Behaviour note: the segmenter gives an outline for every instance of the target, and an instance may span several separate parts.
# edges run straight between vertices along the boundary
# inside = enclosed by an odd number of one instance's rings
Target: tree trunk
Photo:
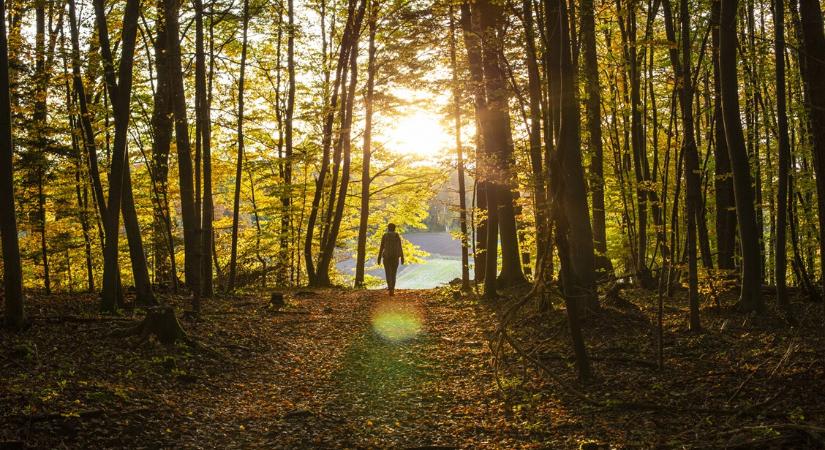
[[[285,123],[285,161],[283,165],[283,181],[284,185],[282,199],[281,238],[280,257],[284,271],[284,280],[291,280],[292,276],[286,278],[286,267],[292,268],[290,244],[293,240],[289,237],[293,231],[290,227],[292,223],[292,202],[293,140],[293,122],[296,84],[295,79],[295,65],[294,44],[295,32],[293,0],[288,0],[288,19],[287,58],[288,86]]]
[[[691,71],[690,38],[690,17],[688,11],[687,0],[680,0],[680,15],[681,22],[680,43],[682,52],[681,59],[676,41],[670,0],[663,0],[667,39],[673,43],[669,48],[670,57],[679,90],[679,100],[681,108],[683,131],[682,146],[685,158],[684,171],[686,182],[687,235],[686,241],[688,260],[688,276],[689,322],[691,331],[700,331],[697,259],[697,210],[699,206],[701,189],[700,185],[698,152],[695,137],[693,109],[693,91]]]
[[[478,15],[473,15],[468,2],[463,2],[460,8],[460,22],[467,55],[471,79],[471,90],[474,100],[474,105],[476,132],[476,155],[477,167],[475,176],[476,182],[476,206],[481,217],[476,227],[476,239],[474,252],[474,262],[475,282],[480,283],[484,282],[486,271],[486,255],[487,229],[489,213],[487,198],[487,185],[483,175],[485,160],[485,144],[480,119],[485,114],[486,104],[486,94],[484,84]]]
[[[46,71],[45,38],[46,31],[45,18],[45,0],[36,0],[35,5],[35,62],[34,83],[35,87],[32,119],[35,149],[34,162],[34,168],[37,186],[37,222],[36,229],[40,236],[41,257],[43,266],[43,282],[46,295],[51,293],[48,249],[46,231],[46,196],[43,188],[47,172],[48,159],[46,153],[47,139],[47,112],[48,80]]]
[[[603,163],[603,150],[601,126],[601,99],[596,45],[594,7],[593,0],[582,0],[580,8],[581,27],[580,38],[583,44],[584,62],[584,69],[587,98],[586,103],[588,138],[588,145],[591,157],[589,170],[593,223],[593,237],[595,250],[603,258],[607,250],[606,241],[606,230]],[[610,270],[610,267],[599,267],[600,270]]]
[[[487,158],[486,173],[481,174],[488,180],[487,200],[490,219],[488,223],[486,252],[486,265],[496,266],[498,255],[492,250],[498,246],[497,237],[501,235],[502,269],[498,282],[502,287],[515,285],[526,282],[521,265],[513,194],[511,190],[514,184],[513,159],[508,101],[509,94],[505,81],[500,57],[503,47],[500,28],[503,21],[503,13],[501,7],[482,0],[477,7],[480,14],[484,83],[487,99],[484,113],[479,121],[485,142],[484,147]],[[495,283],[485,279],[485,297],[495,297]],[[487,267],[485,277],[494,272],[493,268]],[[493,226],[494,220],[498,225],[498,231]]]
[[[185,262],[186,284],[193,292],[193,311],[198,314],[200,307],[201,283],[200,278],[201,242],[199,230],[199,213],[196,208],[195,201],[194,175],[189,135],[181,56],[178,12],[178,4],[176,0],[164,0],[164,14],[168,31],[167,44],[171,72],[170,76],[175,129],[176,147],[178,160],[179,185],[181,200],[181,213],[184,231]]]
[[[155,280],[159,283],[167,283],[173,290],[177,290],[177,276],[175,264],[174,243],[171,226],[171,220],[168,197],[168,168],[172,134],[172,106],[171,67],[167,48],[168,36],[168,29],[164,15],[164,6],[162,1],[158,0],[155,47],[156,89],[154,95],[154,107],[151,120],[153,133],[152,154],[152,168],[153,186],[156,192],[155,207],[153,223],[153,249],[155,264]]]
[[[535,44],[533,12],[532,2],[528,0],[522,1],[525,33],[526,63],[528,71],[529,109],[530,114],[529,139],[532,186],[533,191],[536,229],[536,256],[537,264],[544,264],[546,256],[545,251],[549,245],[549,223],[547,215],[547,204],[545,180],[546,175],[542,155],[542,149],[541,122],[542,118],[541,103],[541,78],[538,65],[538,58]],[[535,270],[537,274],[543,273],[538,266]]]
[[[777,301],[780,306],[787,306],[789,302],[786,289],[787,251],[788,188],[790,172],[790,150],[786,101],[785,69],[784,0],[774,0],[773,4],[774,22],[774,45],[775,67],[778,145],[778,174],[776,231],[775,250],[775,276],[777,291]]]
[[[327,286],[332,285],[329,273],[330,266],[334,256],[334,251],[342,219],[350,176],[351,154],[351,133],[354,99],[358,76],[357,58],[358,54],[358,40],[366,7],[366,0],[361,0],[352,23],[351,39],[350,43],[351,47],[348,53],[350,78],[348,87],[345,95],[342,99],[340,136],[339,141],[343,164],[341,168],[341,178],[334,211],[330,210],[329,221],[329,230],[326,234],[326,239],[322,239],[322,246],[316,273],[318,285]],[[331,189],[335,190],[336,184],[333,178]]]
[[[715,198],[716,216],[717,264],[720,269],[731,270],[735,268],[735,255],[737,226],[730,158],[728,153],[722,114],[719,57],[719,17],[721,0],[712,0],[711,7],[711,16],[712,52],[714,79],[714,118]]]
[[[814,171],[816,175],[818,215],[820,236],[819,243],[819,252],[821,273],[825,275],[825,87],[823,83],[825,76],[825,33],[823,29],[823,20],[820,2],[816,0],[799,0],[799,7],[801,31],[803,48],[801,52],[804,63],[800,65],[806,93],[807,103],[806,107],[813,145],[813,153]],[[821,281],[825,286],[825,276],[821,275]]]
[[[203,174],[203,186],[202,205],[200,254],[202,293],[203,297],[208,298],[212,297],[214,293],[212,263],[208,255],[212,246],[214,206],[212,188],[211,137],[211,128],[210,107],[207,96],[206,61],[204,43],[203,5],[202,0],[195,0],[194,4],[196,25],[196,60],[195,64],[196,86],[196,118],[201,147]]]
[[[594,248],[581,155],[578,105],[575,88],[575,71],[573,67],[567,15],[567,7],[564,1],[549,0],[545,2],[548,24],[547,33],[556,33],[558,48],[549,48],[558,53],[559,63],[549,78],[560,78],[559,109],[560,118],[557,149],[551,158],[551,211],[556,231],[555,241],[558,249],[561,266],[562,291],[565,301],[578,373],[581,380],[591,377],[590,366],[582,333],[579,315],[584,308],[597,308],[594,263]]]
[[[238,107],[237,130],[237,153],[233,207],[232,235],[230,260],[229,277],[227,289],[231,293],[235,288],[237,269],[237,252],[241,185],[242,169],[244,157],[244,136],[243,131],[244,109],[245,69],[246,64],[248,40],[247,40],[249,20],[249,0],[244,0],[243,4],[242,47],[240,66],[240,72],[238,88]]]
[[[112,148],[111,165],[109,180],[109,197],[105,214],[104,226],[105,232],[103,289],[101,306],[104,311],[114,311],[122,302],[118,256],[119,222],[124,189],[131,189],[131,185],[126,185],[125,171],[128,163],[127,140],[133,74],[132,73],[139,7],[139,0],[128,0],[125,8],[121,40],[121,55],[118,72],[116,76],[109,40],[108,29],[103,0],[95,0],[94,5],[108,97],[111,103],[115,122],[115,134]]]
[[[0,0],[0,49],[0,238],[2,242],[4,277],[5,326],[14,329],[19,329],[23,327],[26,321],[24,310],[22,287],[22,275],[18,237],[15,213],[13,178],[13,143],[11,126],[12,122],[10,96],[8,44],[6,37],[6,14],[4,1]]]
[[[466,200],[465,172],[461,133],[462,126],[461,107],[461,87],[459,83],[457,62],[456,43],[456,30],[453,7],[451,4],[449,10],[450,42],[450,57],[452,77],[452,84],[453,108],[457,167],[459,203],[459,216],[461,239],[462,277],[462,291],[470,291],[468,240],[467,209]]]
[[[762,311],[765,305],[761,296],[760,240],[755,208],[752,181],[740,116],[738,93],[736,48],[737,50],[736,17],[738,0],[722,0],[720,15],[719,58],[722,113],[729,156],[731,161],[742,258],[742,270],[740,302],[742,309],[748,311]]]
[[[376,48],[375,41],[377,26],[378,13],[380,5],[376,0],[370,0],[369,15],[369,33],[368,54],[367,81],[365,101],[364,136],[363,146],[360,213],[357,243],[357,254],[355,278],[355,287],[364,287],[366,255],[366,245],[369,211],[370,181],[370,169],[372,126],[373,103],[376,66],[375,61]]]

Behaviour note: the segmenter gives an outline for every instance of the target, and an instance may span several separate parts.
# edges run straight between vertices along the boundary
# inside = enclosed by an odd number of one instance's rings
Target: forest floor
[[[19,334],[0,333],[0,447],[65,448],[133,447],[282,448],[482,448],[816,447],[825,445],[825,339],[822,305],[794,303],[800,325],[790,328],[774,312],[758,319],[727,309],[703,309],[704,333],[688,332],[682,297],[665,303],[665,368],[655,365],[655,296],[639,291],[625,291],[586,319],[585,327],[596,379],[584,384],[576,382],[564,312],[557,310],[541,315],[527,310],[512,324],[510,337],[529,349],[528,357],[496,343],[496,326],[512,298],[491,305],[444,289],[429,291],[402,291],[392,299],[382,291],[294,291],[287,294],[287,307],[274,312],[263,295],[219,298],[206,302],[200,319],[181,319],[181,324],[199,345],[196,349],[180,343],[171,348],[112,335],[112,331],[133,324],[140,315],[98,316],[94,296],[29,296],[33,327]],[[183,310],[184,298],[173,297],[167,300]],[[531,359],[538,361],[547,372],[540,373]]]

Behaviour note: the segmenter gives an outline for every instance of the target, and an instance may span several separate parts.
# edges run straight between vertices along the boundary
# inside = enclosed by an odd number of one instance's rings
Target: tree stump
[[[166,305],[156,307],[148,308],[146,317],[137,325],[116,333],[122,337],[135,336],[140,336],[138,345],[148,340],[150,336],[155,336],[160,343],[167,346],[172,345],[177,341],[181,340],[191,345],[191,341],[187,334],[183,329],[175,314],[173,307]]]
[[[270,299],[269,306],[272,310],[278,311],[286,305],[284,298],[284,294],[280,292],[273,292]]]

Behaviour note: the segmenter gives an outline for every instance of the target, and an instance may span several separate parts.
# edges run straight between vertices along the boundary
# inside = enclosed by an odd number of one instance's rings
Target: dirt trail
[[[270,394],[291,405],[277,417],[258,421],[245,427],[248,434],[261,433],[262,442],[269,446],[298,447],[476,447],[486,444],[499,448],[515,445],[513,438],[501,436],[495,422],[501,409],[489,363],[490,354],[483,337],[484,310],[470,304],[447,304],[422,291],[402,291],[392,299],[383,292],[370,291],[335,295],[329,293],[297,300],[297,307],[329,312],[317,321],[296,318],[290,325],[295,335],[282,334],[271,356],[271,368],[262,367],[254,378],[272,379],[281,376],[286,365],[292,374],[283,385],[269,387]],[[226,406],[247,404],[247,399],[230,399]],[[275,360],[290,360],[277,368]],[[267,391],[266,385],[254,391]]]

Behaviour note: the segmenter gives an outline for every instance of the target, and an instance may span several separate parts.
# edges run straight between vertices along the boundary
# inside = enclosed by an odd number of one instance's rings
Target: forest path
[[[194,402],[186,408],[195,411],[191,439],[199,443],[228,441],[236,445],[256,445],[285,448],[338,448],[342,447],[423,448],[514,447],[531,436],[509,431],[490,362],[491,356],[484,337],[494,322],[491,313],[468,299],[455,300],[440,298],[433,291],[401,290],[392,298],[383,291],[324,291],[300,293],[292,298],[287,312],[276,316],[277,327],[263,336],[269,350],[247,359],[233,383],[210,402]]]

